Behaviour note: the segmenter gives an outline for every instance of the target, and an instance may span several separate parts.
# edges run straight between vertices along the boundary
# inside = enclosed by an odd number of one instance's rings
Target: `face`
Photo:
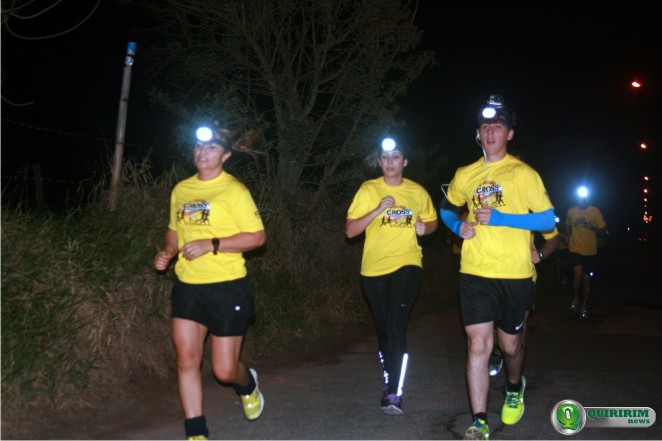
[[[199,141],[195,144],[194,153],[194,162],[199,171],[203,171],[222,170],[222,163],[231,156],[231,151],[223,148],[223,147],[211,142],[204,143]]]
[[[385,177],[395,177],[402,176],[404,167],[407,165],[407,161],[404,156],[398,149],[388,152],[384,152],[382,151],[379,157],[379,163],[383,173]]]
[[[501,123],[483,123],[478,129],[478,134],[480,137],[480,141],[483,148],[488,155],[494,155],[502,152],[505,154],[507,143],[509,141],[513,138],[514,130]]]

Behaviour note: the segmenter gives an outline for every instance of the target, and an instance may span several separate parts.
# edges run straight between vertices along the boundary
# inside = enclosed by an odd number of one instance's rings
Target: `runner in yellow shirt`
[[[499,343],[505,357],[507,382],[501,416],[503,424],[516,424],[525,412],[523,399],[526,383],[523,375],[524,343],[522,336],[526,313],[532,306],[534,290],[530,242],[530,232],[554,229],[555,219],[554,210],[541,179],[537,172],[527,164],[507,153],[507,145],[514,135],[515,117],[504,104],[502,96],[492,95],[479,115],[476,140],[483,150],[483,156],[478,161],[458,169],[450,185],[440,211],[443,223],[464,240],[461,255],[460,284],[460,300],[462,316],[468,341],[467,380],[473,423],[465,433],[465,439],[489,439],[489,426],[487,418],[487,407],[489,391],[488,361],[493,347],[493,328],[496,323]],[[459,213],[466,204],[469,209],[468,219],[464,222],[459,219]]]
[[[197,170],[195,175],[178,183],[172,191],[170,201],[170,219],[165,238],[165,247],[154,256],[154,267],[160,271],[166,270],[173,258],[178,257],[175,266],[176,277],[171,294],[173,337],[177,358],[179,396],[185,417],[184,426],[187,439],[208,439],[209,433],[204,413],[201,372],[206,336],[211,333],[211,362],[214,375],[221,382],[233,385],[236,393],[240,396],[247,419],[255,420],[262,414],[264,399],[258,387],[257,372],[240,362],[240,354],[247,325],[254,313],[254,308],[251,287],[242,253],[260,247],[265,243],[266,235],[259,212],[248,189],[234,177],[224,170],[223,163],[230,158],[234,147],[239,146],[244,138],[234,141],[230,132],[215,124],[209,127],[200,128],[194,150],[194,160]]]
[[[348,210],[345,232],[349,239],[365,233],[365,240],[360,274],[363,291],[370,305],[378,335],[378,353],[383,369],[383,385],[380,405],[384,413],[391,415],[402,415],[402,396],[408,360],[406,330],[409,314],[422,284],[422,250],[418,243],[418,237],[433,233],[438,227],[437,214],[428,192],[420,185],[402,176],[408,162],[406,148],[387,137],[378,151],[378,160],[383,176],[363,183],[358,190]]]
[[[598,260],[598,247],[597,236],[605,234],[607,225],[599,208],[588,204],[588,190],[584,187],[580,187],[577,192],[578,198],[578,205],[567,210],[565,221],[569,252],[569,262],[573,272],[573,298],[570,308],[573,312],[579,311],[580,318],[584,319],[588,317],[587,307],[591,286],[591,279],[597,268]]]

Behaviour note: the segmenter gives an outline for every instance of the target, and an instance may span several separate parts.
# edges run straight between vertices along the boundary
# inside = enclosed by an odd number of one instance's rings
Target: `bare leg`
[[[188,419],[203,415],[203,403],[201,374],[200,370],[204,351],[204,344],[207,333],[207,329],[204,325],[188,320],[177,318],[172,318],[173,338],[177,356],[178,386],[179,396],[185,416]]]
[[[484,412],[487,413],[487,405],[489,393],[489,384],[488,363],[494,342],[494,322],[488,322],[474,325],[466,326],[465,330],[467,334],[468,356],[466,370],[468,389],[471,407],[473,414]]]
[[[515,335],[509,334],[498,328],[499,344],[501,347],[505,362],[508,382],[512,384],[517,384],[522,376],[525,351],[525,341],[524,332]]]
[[[243,336],[217,337],[212,335],[211,340],[212,366],[214,374],[219,381],[230,384],[248,385],[249,380],[246,368],[239,360],[243,340]]]

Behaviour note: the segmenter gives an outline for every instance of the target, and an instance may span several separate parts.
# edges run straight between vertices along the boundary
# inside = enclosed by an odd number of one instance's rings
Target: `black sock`
[[[483,420],[487,425],[487,413],[478,413],[474,414],[474,419],[478,419],[476,418]]]
[[[254,390],[256,386],[255,379],[247,367],[246,370],[249,380],[248,384],[244,385],[235,384],[233,385],[235,392],[239,395],[250,395]]]
[[[509,392],[519,392],[521,388],[521,378],[520,380],[517,384],[513,384],[509,382],[507,382],[506,389]]]
[[[185,427],[186,437],[199,435],[209,436],[209,432],[206,423],[206,419],[204,415],[188,419],[185,419],[184,423]]]

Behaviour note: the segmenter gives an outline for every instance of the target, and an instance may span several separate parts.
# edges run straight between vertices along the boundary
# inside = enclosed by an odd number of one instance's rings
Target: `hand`
[[[195,259],[213,250],[213,246],[210,239],[201,239],[189,242],[181,247],[180,251],[185,259],[190,261]]]
[[[168,269],[170,262],[171,258],[166,250],[161,250],[157,252],[154,258],[154,266],[157,271],[164,271]]]
[[[475,227],[480,223],[476,222],[472,222],[464,221],[466,222],[462,222],[460,229],[460,235],[463,239],[467,240],[471,239],[476,236],[476,231]]]
[[[384,211],[386,209],[395,206],[395,201],[393,197],[389,195],[390,196],[385,196],[380,202],[377,208],[380,213]]]
[[[425,235],[426,227],[425,223],[421,221],[420,217],[417,217],[417,221],[415,225],[415,229],[416,233],[418,236],[422,236]]]
[[[475,217],[477,222],[482,225],[488,225],[491,217],[491,212],[492,208],[481,203],[481,208],[474,210],[474,215]]]

